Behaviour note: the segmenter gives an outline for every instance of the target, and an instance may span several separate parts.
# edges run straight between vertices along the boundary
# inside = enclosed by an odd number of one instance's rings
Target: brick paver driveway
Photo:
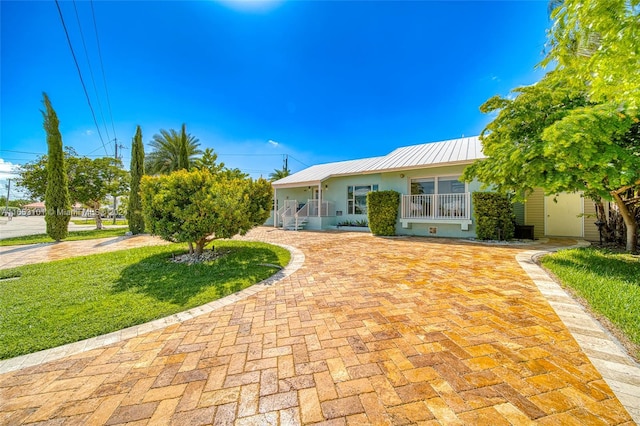
[[[302,250],[307,260],[297,272],[264,291],[207,314],[164,329],[36,367],[11,372],[0,376],[0,423],[12,424],[45,421],[69,424],[212,424],[290,424],[328,421],[332,424],[532,424],[633,424],[629,416],[541,294],[514,259],[518,249],[421,238],[379,238],[357,233],[284,232],[263,228],[249,237],[294,245]]]

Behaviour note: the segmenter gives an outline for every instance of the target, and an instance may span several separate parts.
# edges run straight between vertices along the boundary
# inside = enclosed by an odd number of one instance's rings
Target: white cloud
[[[17,177],[17,170],[19,166],[10,162],[4,161],[1,157],[0,160],[0,178],[12,178]]]
[[[82,133],[86,136],[91,136],[95,133],[93,131],[89,129],[90,130],[86,130],[85,132]]]
[[[268,139],[268,143],[274,147],[275,147],[279,146],[279,142],[275,141],[270,139],[269,141]]]

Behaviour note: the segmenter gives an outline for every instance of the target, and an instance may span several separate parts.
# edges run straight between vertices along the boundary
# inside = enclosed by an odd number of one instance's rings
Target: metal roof
[[[399,148],[385,156],[315,165],[274,182],[273,186],[277,188],[292,187],[308,185],[316,185],[331,177],[361,174],[367,174],[424,167],[439,166],[447,164],[459,164],[470,163],[477,159],[484,158],[480,138],[476,136],[437,142],[428,143]]]

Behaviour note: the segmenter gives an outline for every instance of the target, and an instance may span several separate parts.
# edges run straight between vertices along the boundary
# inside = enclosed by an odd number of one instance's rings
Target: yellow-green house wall
[[[537,187],[527,198],[524,206],[525,210],[525,225],[534,225],[534,238],[542,238],[546,236],[545,221],[545,200],[544,191]],[[599,233],[597,228],[594,223],[596,219],[595,203],[589,199],[584,199],[584,205],[583,214],[584,218],[583,233],[583,238],[589,241],[597,241],[599,238]]]

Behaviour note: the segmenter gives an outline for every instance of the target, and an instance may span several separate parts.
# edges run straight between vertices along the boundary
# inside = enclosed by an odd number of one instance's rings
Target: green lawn
[[[115,229],[112,229],[76,231],[71,231],[68,236],[64,241],[86,240],[122,236],[128,231],[128,228],[119,228]],[[36,234],[38,235],[33,235],[0,239],[0,246],[21,245],[43,243],[51,243],[55,241],[45,234]]]
[[[615,253],[608,250],[593,247],[565,250],[543,257],[540,263],[550,270],[567,286],[575,290],[577,294],[586,300],[594,311],[606,317],[620,329],[629,339],[633,343],[640,346],[640,258],[629,254]]]
[[[246,288],[274,274],[278,269],[264,264],[287,265],[291,254],[286,250],[269,244],[234,241],[216,241],[216,249],[228,253],[214,261],[189,266],[168,261],[173,254],[185,253],[185,244],[177,244],[139,248],[76,258],[42,264],[29,265],[2,272],[1,277],[19,277],[0,281],[0,360],[107,333],[183,311],[206,303]]]

